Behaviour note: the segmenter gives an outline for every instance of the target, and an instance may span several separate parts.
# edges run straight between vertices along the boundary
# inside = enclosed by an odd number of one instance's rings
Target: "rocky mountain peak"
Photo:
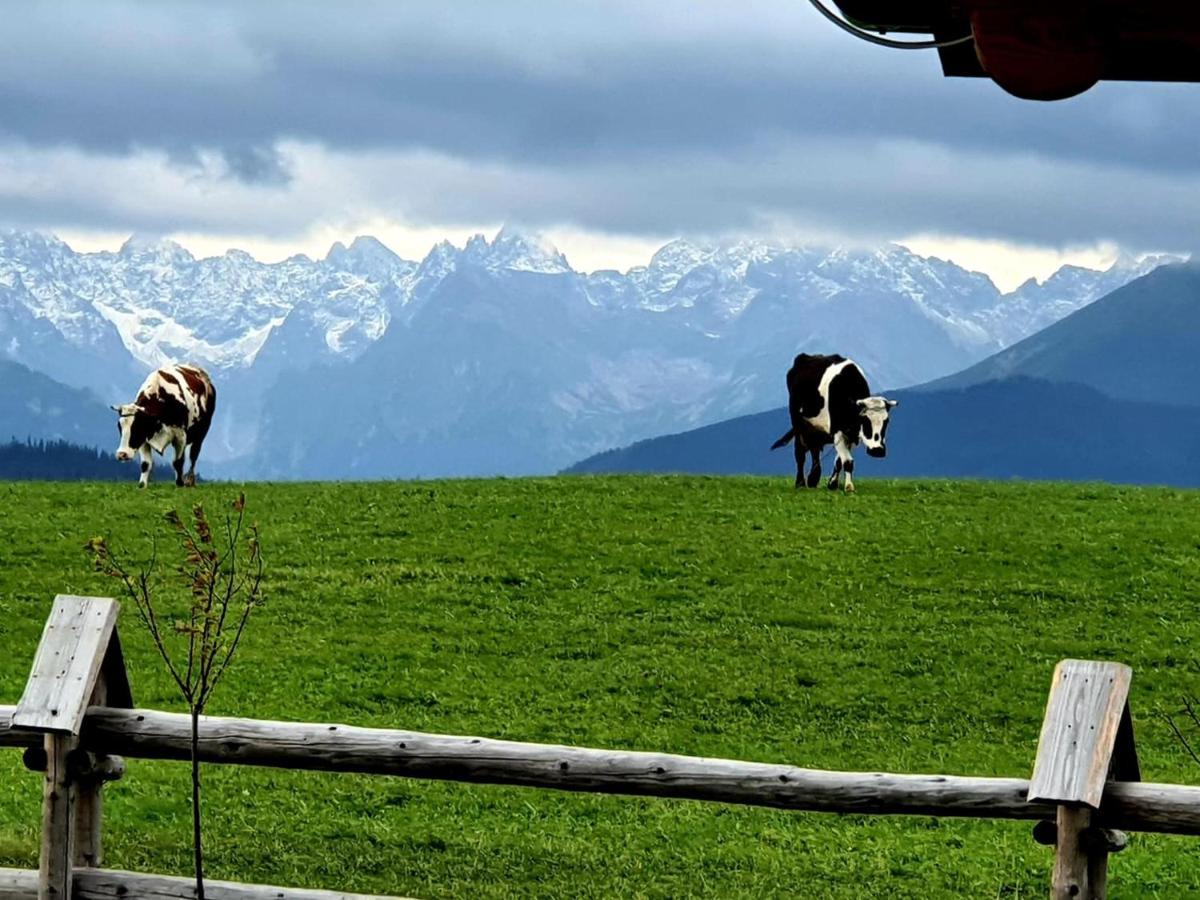
[[[416,267],[415,263],[405,260],[373,236],[362,235],[355,238],[348,247],[340,242],[335,242],[325,257],[324,262],[339,270],[350,271],[384,280],[398,273],[410,271]]]
[[[485,268],[491,271],[522,271],[546,274],[563,274],[573,271],[566,259],[552,243],[540,237],[526,234],[506,226],[500,229],[490,242],[481,234],[477,234],[468,240],[462,252],[462,257],[467,263]]]
[[[149,234],[134,233],[124,242],[118,252],[119,257],[138,260],[155,259],[175,263],[186,263],[195,261],[191,253],[177,243],[169,239]]]

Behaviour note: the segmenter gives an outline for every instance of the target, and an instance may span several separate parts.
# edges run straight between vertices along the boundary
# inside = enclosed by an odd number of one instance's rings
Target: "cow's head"
[[[871,396],[857,401],[860,419],[860,435],[869,455],[873,457],[886,457],[886,435],[891,409],[897,405],[898,401],[879,396]]]
[[[158,424],[155,418],[143,405],[135,404],[112,405],[111,409],[118,413],[118,430],[120,437],[120,442],[115,454],[117,459],[121,461],[131,460],[137,452],[158,431]]]

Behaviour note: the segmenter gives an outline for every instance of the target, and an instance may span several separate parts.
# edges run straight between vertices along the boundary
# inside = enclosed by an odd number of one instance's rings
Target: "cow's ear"
[[[856,403],[859,409],[862,410],[866,409],[867,404],[865,399],[857,399]]]
[[[898,400],[889,399],[885,401],[888,409],[895,408],[898,404]]]

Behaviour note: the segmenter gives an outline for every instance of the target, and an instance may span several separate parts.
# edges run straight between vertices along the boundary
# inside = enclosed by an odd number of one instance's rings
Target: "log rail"
[[[76,868],[73,873],[73,897],[77,900],[118,900],[123,897],[139,900],[180,900],[194,897],[195,885],[193,878],[138,873],[110,869]],[[372,900],[371,896],[334,891],[299,889],[210,880],[205,879],[206,900]],[[38,872],[0,868],[0,900],[38,900]]]
[[[782,765],[632,751],[593,749],[329,724],[309,724],[206,716],[200,720],[199,754],[204,762],[548,788],[575,791],[690,799],[829,813],[913,815],[1031,820],[1055,819],[1056,803],[1028,801],[1029,779],[825,771]],[[145,710],[90,707],[84,719],[80,745],[93,753],[145,759],[188,760],[190,723],[187,715]],[[1100,818],[1107,828],[1200,836],[1200,787],[1117,781],[1106,789]],[[30,734],[11,730],[12,706],[0,706],[0,746],[30,746]]]

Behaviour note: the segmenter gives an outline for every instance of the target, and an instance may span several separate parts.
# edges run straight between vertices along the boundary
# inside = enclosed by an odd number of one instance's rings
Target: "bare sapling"
[[[1191,731],[1193,736],[1200,732],[1200,700],[1192,696],[1186,696],[1182,702],[1182,709],[1175,714],[1164,714],[1163,716],[1176,738],[1196,765],[1200,765],[1200,754],[1197,750],[1194,738],[1190,738],[1186,732]]]
[[[165,574],[158,573],[157,540],[147,562],[134,566],[114,553],[103,536],[91,539],[86,546],[97,571],[120,581],[189,710],[191,722],[191,767],[193,844],[197,899],[204,899],[199,760],[199,719],[234,658],[254,610],[263,604],[262,582],[264,569],[257,523],[245,521],[245,495],[240,493],[215,531],[202,505],[195,505],[188,520],[172,509],[163,516],[173,542],[182,551],[182,561]]]

